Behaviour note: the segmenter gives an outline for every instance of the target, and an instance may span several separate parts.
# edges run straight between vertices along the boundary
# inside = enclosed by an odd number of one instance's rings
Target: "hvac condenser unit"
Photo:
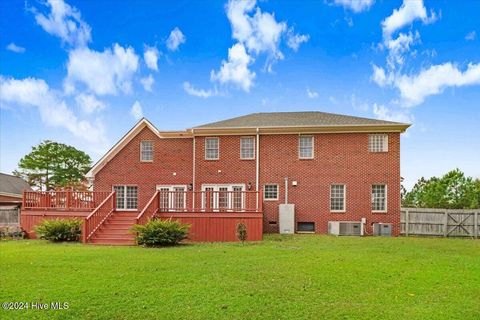
[[[373,226],[373,235],[376,236],[391,236],[392,234],[392,224],[390,223],[374,223]]]
[[[328,233],[332,235],[345,236],[359,236],[363,235],[362,224],[361,222],[345,221],[332,221],[328,222]]]

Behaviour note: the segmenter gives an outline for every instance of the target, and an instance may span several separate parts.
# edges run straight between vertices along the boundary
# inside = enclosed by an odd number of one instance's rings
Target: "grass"
[[[0,319],[225,319],[480,319],[480,241],[460,239],[388,238],[335,237],[311,235],[285,236],[266,236],[263,242],[242,244],[236,243],[196,244],[164,249],[149,249],[138,247],[110,247],[63,243],[55,244],[33,240],[0,242],[0,301],[49,302],[68,302],[69,310],[0,310]]]

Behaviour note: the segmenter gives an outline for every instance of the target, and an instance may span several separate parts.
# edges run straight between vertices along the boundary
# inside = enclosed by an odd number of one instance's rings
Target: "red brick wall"
[[[260,187],[267,183],[274,183],[280,186],[279,201],[264,201],[264,230],[268,232],[278,232],[278,225],[268,222],[278,222],[278,205],[284,201],[284,178],[289,177],[289,203],[295,203],[296,222],[315,222],[316,232],[326,234],[328,221],[359,221],[364,216],[367,220],[367,232],[371,232],[371,222],[389,222],[394,224],[394,233],[398,235],[400,214],[400,133],[389,133],[389,153],[368,153],[368,134],[356,133],[329,133],[314,135],[314,160],[298,160],[298,135],[266,135],[260,137]],[[113,184],[134,184],[139,186],[139,209],[143,207],[153,194],[156,184],[188,184],[193,182],[193,167],[192,159],[193,139],[161,139],[146,128],[96,175],[94,185],[95,190],[110,190]],[[220,160],[205,160],[204,137],[195,137],[196,159],[196,177],[195,190],[200,190],[202,184],[252,184],[252,190],[255,190],[256,160],[240,160],[240,136],[220,136]],[[387,213],[371,213],[371,184],[387,184],[388,196]],[[330,184],[346,184],[346,213],[331,213],[329,209]],[[140,163],[139,158],[140,140],[154,140],[154,163]],[[291,181],[297,181],[298,185],[294,188]]]
[[[375,222],[394,223],[394,233],[398,234],[399,230],[400,210],[400,137],[399,133],[389,134],[389,153],[369,153],[368,148],[368,135],[359,133],[339,134],[318,134],[314,136],[314,159],[302,160],[298,159],[298,135],[278,135],[260,136],[260,184],[275,183],[280,185],[279,201],[264,201],[265,210],[264,227],[267,232],[278,232],[278,225],[269,225],[269,221],[278,221],[278,205],[284,202],[284,178],[289,177],[288,201],[295,204],[296,222],[315,222],[316,233],[327,233],[328,221],[359,221],[364,216],[367,220],[367,232],[371,232],[370,223]],[[330,213],[330,184],[346,184],[346,213]],[[387,213],[372,213],[371,206],[371,184],[387,184]],[[297,181],[298,185],[294,188],[291,181]]]
[[[193,154],[192,143],[193,139],[161,139],[146,127],[134,138],[107,164],[96,174],[94,182],[94,191],[111,191],[113,185],[138,185],[138,206],[139,210],[143,209],[155,192],[156,185],[163,184],[171,185],[175,184],[182,185],[187,185],[192,183]],[[154,162],[140,162],[140,140],[150,140],[154,142]]]

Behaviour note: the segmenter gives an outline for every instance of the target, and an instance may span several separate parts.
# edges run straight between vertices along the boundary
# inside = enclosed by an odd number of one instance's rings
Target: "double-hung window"
[[[240,140],[240,158],[243,160],[255,159],[255,139],[252,137],[242,137]]]
[[[127,186],[121,185],[119,186],[115,186],[113,187],[116,194],[116,208],[122,210],[136,210],[138,207],[138,190],[137,186]]]
[[[205,141],[205,159],[208,160],[215,160],[219,159],[219,138],[206,138]]]
[[[276,184],[268,184],[264,185],[264,200],[278,200],[278,185]]]
[[[388,135],[386,134],[370,134],[369,137],[369,152],[388,152]]]
[[[299,136],[298,144],[299,148],[299,159],[310,159],[314,158],[314,148],[313,143],[314,145],[314,140],[313,136]]]
[[[153,141],[141,141],[140,148],[140,160],[143,162],[152,162],[153,160]]]
[[[333,212],[345,212],[345,204],[346,200],[345,193],[345,185],[341,184],[333,184],[330,188],[330,211]]]
[[[372,204],[372,211],[377,212],[386,212],[387,208],[387,189],[386,185],[382,184],[375,184],[377,185],[372,185],[372,192],[371,196]]]

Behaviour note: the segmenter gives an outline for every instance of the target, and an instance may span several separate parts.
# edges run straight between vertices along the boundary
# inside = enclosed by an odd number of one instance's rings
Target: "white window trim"
[[[204,144],[204,160],[211,161],[219,160],[220,158],[220,141],[219,137],[205,137]],[[207,158],[207,140],[209,139],[216,139],[217,141],[217,158]]]
[[[154,141],[152,140],[141,140],[140,143],[140,153],[139,158],[140,156],[140,162],[144,162],[148,163],[153,162],[154,156]],[[143,160],[142,157],[142,143],[145,142],[151,142],[152,144],[152,160]]]
[[[373,134],[369,134],[368,139],[368,151],[371,153],[387,153],[389,150],[389,138],[388,134],[380,133],[377,133]],[[384,146],[383,150],[377,151],[371,150],[370,147],[370,140],[372,136],[383,136],[384,138]]]
[[[347,192],[347,188],[346,184],[338,183],[333,183],[331,184],[330,185],[330,212],[335,213],[345,213],[346,211],[346,204]],[[343,185],[344,189],[343,204],[343,210],[331,210],[331,198],[332,200],[331,194],[332,186],[334,185]]]
[[[123,208],[119,210],[118,210],[117,206],[116,209],[119,211],[139,211],[138,207],[139,203],[138,201],[139,195],[139,190],[138,185],[130,184],[114,184],[116,185],[112,185],[112,191],[116,191],[114,189],[114,187],[124,187],[124,203],[126,207],[126,197],[127,193],[126,191],[126,187],[137,187],[137,208],[135,209],[131,209]],[[116,197],[115,199],[115,207],[116,205]]]
[[[303,160],[307,160],[316,158],[315,157],[315,137],[312,135],[299,135],[298,138],[298,159]],[[310,157],[301,157],[300,146],[300,138],[302,137],[311,137],[312,139],[312,156]]]
[[[388,211],[388,187],[386,183],[373,183],[370,188],[370,195],[371,199],[370,200],[370,204],[372,211],[372,213],[387,213]],[[384,185],[385,187],[385,210],[373,210],[373,200],[372,202],[373,194],[372,189],[373,185]]]
[[[263,200],[266,201],[277,201],[279,200],[280,192],[279,184],[273,183],[264,183],[263,186]],[[266,193],[265,191],[265,187],[268,185],[276,185],[277,187],[277,197],[275,199],[271,198],[265,198]]]
[[[256,145],[255,137],[253,136],[243,136],[241,137],[240,138],[240,159],[243,160],[255,160],[256,155],[255,150],[255,143]],[[247,158],[242,157],[242,139],[253,139],[253,157]]]

